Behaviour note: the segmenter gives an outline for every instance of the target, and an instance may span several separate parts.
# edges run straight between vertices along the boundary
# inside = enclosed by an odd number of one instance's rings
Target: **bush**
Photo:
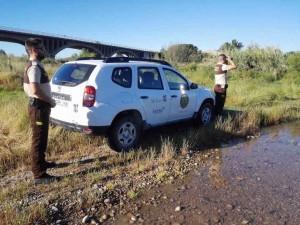
[[[289,55],[287,59],[287,63],[290,70],[292,70],[300,72],[300,53],[296,53]]]
[[[234,39],[230,42],[226,42],[218,49],[221,51],[240,50],[242,47],[243,49],[244,44],[243,46],[242,42],[240,42],[235,39]]]
[[[238,67],[238,70],[243,71],[251,71],[255,73],[264,73],[273,76],[272,80],[277,80],[281,79],[287,70],[287,66],[286,59],[284,55],[281,50],[274,48],[269,47],[265,48],[260,48],[256,45],[248,47],[245,51],[239,51],[235,50],[226,52],[224,53],[231,56]]]

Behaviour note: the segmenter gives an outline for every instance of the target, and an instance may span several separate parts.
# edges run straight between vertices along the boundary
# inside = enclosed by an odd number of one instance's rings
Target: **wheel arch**
[[[199,118],[200,117],[201,117],[200,113],[202,106],[206,104],[206,103],[210,103],[211,104],[213,108],[212,107],[212,112],[210,113],[212,113],[211,117],[212,119],[213,118],[214,106],[214,100],[211,98],[208,98],[204,99],[204,100],[199,107],[197,113],[195,113],[194,118],[196,125],[203,125],[203,124],[202,120],[201,122],[199,121],[203,119]],[[211,119],[210,120],[211,123]]]
[[[114,122],[118,120],[120,118],[124,116],[133,115],[131,116],[139,117],[142,121],[143,119],[142,115],[140,111],[136,109],[126,109],[128,110],[124,110],[120,112],[116,115],[112,121],[111,125],[112,124],[114,124]]]
[[[202,106],[206,103],[211,103],[213,106],[214,108],[214,102],[213,98],[208,98],[204,99],[204,100],[199,107],[198,110],[199,111]]]

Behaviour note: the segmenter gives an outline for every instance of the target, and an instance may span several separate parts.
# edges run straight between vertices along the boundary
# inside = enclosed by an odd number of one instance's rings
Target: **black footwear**
[[[45,166],[47,169],[54,168],[58,165],[54,162],[48,161],[45,162]]]
[[[59,177],[53,176],[46,173],[45,174],[38,178],[36,178],[34,179],[34,183],[35,185],[42,184],[47,184],[51,183],[55,181],[59,181],[60,179]]]

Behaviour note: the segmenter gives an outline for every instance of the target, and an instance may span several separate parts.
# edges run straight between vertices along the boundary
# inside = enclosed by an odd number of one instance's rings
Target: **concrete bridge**
[[[97,56],[105,57],[109,57],[116,53],[121,54],[125,54],[130,57],[147,58],[152,59],[150,58],[158,57],[159,59],[160,55],[159,52],[133,48],[95,41],[66,36],[65,35],[47,34],[49,33],[36,32],[18,29],[0,26],[0,41],[18,43],[24,46],[26,38],[35,37],[43,39],[45,47],[48,52],[50,57],[54,58],[56,54],[66,48],[81,49],[86,49],[97,54]]]

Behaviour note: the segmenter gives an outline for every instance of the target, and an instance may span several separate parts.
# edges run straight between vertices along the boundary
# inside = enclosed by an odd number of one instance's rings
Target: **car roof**
[[[146,66],[162,66],[170,68],[172,68],[171,66],[165,65],[158,62],[150,62],[146,60],[144,61],[134,61],[134,60],[127,62],[110,62],[108,63],[103,60],[98,60],[90,59],[88,60],[78,60],[67,62],[65,63],[68,64],[77,64],[75,63],[82,64],[87,64],[101,66],[101,67],[105,65],[117,66],[121,66],[125,67],[129,65]]]
[[[103,61],[104,60],[73,60],[75,61],[71,61],[64,63],[67,64],[85,64],[96,65],[100,65],[104,64]]]

